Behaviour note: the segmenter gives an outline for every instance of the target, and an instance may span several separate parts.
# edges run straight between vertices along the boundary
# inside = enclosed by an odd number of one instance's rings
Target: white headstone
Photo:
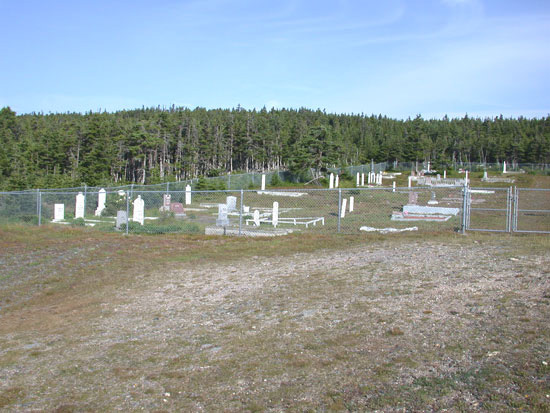
[[[236,206],[237,198],[234,196],[227,196],[226,198],[227,212],[231,212],[236,211]]]
[[[427,171],[430,172],[430,161],[428,161],[427,166]]]
[[[228,209],[227,204],[218,204],[218,217],[216,221],[216,225],[219,226],[227,226],[229,225],[228,216]]]
[[[335,178],[335,188],[338,188],[339,186],[339,175],[336,175]]]
[[[507,173],[506,162],[505,160],[503,163],[503,172],[501,173],[505,174]]]
[[[487,180],[488,179],[488,175],[486,170],[484,171],[483,180]]]
[[[409,176],[408,179],[408,186],[409,188],[412,187],[412,176]]]
[[[334,174],[332,173],[330,173],[329,180],[329,189],[333,189],[334,187]]]
[[[141,195],[138,195],[137,199],[133,201],[133,220],[134,222],[138,222],[142,225],[144,225],[144,201],[141,197]]]
[[[54,221],[63,221],[64,219],[64,204],[55,204],[54,207]]]
[[[446,176],[447,174],[445,169],[444,172],[443,178],[446,179]]]
[[[190,187],[189,183],[187,186],[186,184],[185,195],[185,203],[186,205],[190,205],[192,201],[191,185]]]
[[[361,186],[365,186],[365,175],[363,172],[361,175]]]
[[[372,182],[372,174],[370,171],[368,174],[367,180],[368,184],[371,184]]]
[[[261,190],[265,192],[266,180],[265,174],[262,174],[261,179]]]
[[[360,174],[358,171],[356,174],[356,187],[359,187],[360,183]]]
[[[465,183],[468,184],[469,176],[469,172],[467,169],[465,172]]]
[[[342,201],[341,211],[341,218],[344,218],[346,213],[347,200],[345,197]]]
[[[78,218],[84,218],[84,202],[85,196],[80,191],[76,197],[75,214],[75,219]]]
[[[392,192],[396,192],[396,183],[397,182],[393,181],[392,188]]]
[[[98,204],[97,208],[95,212],[95,216],[100,216],[102,212],[105,208],[106,198],[106,190],[103,188],[101,188],[98,193]]]
[[[253,214],[253,219],[255,226],[260,226],[260,214],[259,210],[255,210]]]
[[[377,176],[376,182],[378,185],[382,185],[382,173],[380,172]]]
[[[350,196],[349,209],[350,214],[352,211],[353,213],[354,207],[354,197],[352,196]]]
[[[279,206],[278,202],[276,200],[273,204],[272,222],[274,227],[276,227],[278,224]]]
[[[243,213],[249,213],[250,211],[250,206],[247,206],[243,205]]]

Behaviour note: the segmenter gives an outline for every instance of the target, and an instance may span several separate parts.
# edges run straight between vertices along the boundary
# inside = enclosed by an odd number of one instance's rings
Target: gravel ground
[[[528,238],[516,237],[517,243],[489,237],[435,240],[398,239],[392,236],[343,250],[329,250],[273,257],[250,257],[221,263],[211,262],[169,264],[162,270],[139,272],[130,281],[107,288],[89,282],[50,299],[45,298],[28,306],[11,306],[0,311],[0,408],[10,411],[108,411],[378,411],[491,411],[514,410],[550,411],[550,325],[550,255],[540,240],[530,249]],[[13,274],[17,264],[5,261]]]

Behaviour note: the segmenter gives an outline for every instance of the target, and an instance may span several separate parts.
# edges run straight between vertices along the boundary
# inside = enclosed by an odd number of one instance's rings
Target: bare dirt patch
[[[14,299],[0,309],[0,408],[16,411],[42,410],[83,411],[113,410],[218,411],[302,411],[505,410],[523,409],[548,411],[550,404],[550,329],[548,325],[550,294],[548,240],[540,237],[444,236],[421,240],[411,237],[365,237],[347,244],[337,237],[330,248],[292,253],[294,239],[276,241],[280,254],[273,252],[266,241],[237,240],[226,243],[218,239],[196,238],[202,249],[187,255],[174,249],[160,261],[125,268],[116,254],[89,261],[94,270],[71,273],[75,280],[72,284],[67,282],[61,269],[56,276],[65,283],[48,296],[38,286],[30,299],[11,283],[0,283],[0,299],[6,300],[6,292]],[[3,266],[14,274],[17,269],[16,259]],[[40,277],[28,269],[26,285]],[[110,275],[98,269],[112,265],[117,270]],[[220,260],[208,251],[214,242]],[[147,237],[139,242],[154,248]],[[65,253],[49,251],[49,258]],[[181,245],[183,238],[171,239]]]

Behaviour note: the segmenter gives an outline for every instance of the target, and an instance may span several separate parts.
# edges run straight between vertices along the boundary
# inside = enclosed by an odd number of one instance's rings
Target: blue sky
[[[9,106],[18,113],[106,111],[154,106],[178,106],[216,108],[230,108],[239,105],[245,108],[318,108],[337,113],[383,114],[394,118],[458,116],[510,116],[541,117],[550,114],[550,0],[434,0],[428,1],[314,0],[263,0],[54,1],[0,0],[0,107]]]

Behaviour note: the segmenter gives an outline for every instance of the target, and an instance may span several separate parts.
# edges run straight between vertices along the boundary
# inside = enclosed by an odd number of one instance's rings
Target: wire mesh
[[[532,189],[516,188],[515,226],[514,231],[519,232],[550,233],[550,190],[546,189]]]
[[[509,188],[469,188],[469,218],[467,230],[480,231],[508,232],[510,229],[509,220],[509,216],[511,212],[509,200]]]
[[[117,231],[139,234],[183,233],[188,234],[221,234],[251,236],[272,236],[293,233],[332,233],[355,234],[365,231],[460,231],[464,222],[467,230],[510,232],[550,232],[550,190],[517,189],[514,197],[511,188],[469,188],[465,204],[462,186],[393,188],[380,186],[327,189],[278,189],[270,187],[266,178],[266,190],[255,189],[227,190],[181,190],[166,186],[160,190],[129,188],[100,192],[87,188],[83,191],[29,191],[0,193],[0,222],[20,222],[34,224],[87,226],[106,231]],[[261,175],[251,183],[255,186],[261,185]],[[77,205],[79,196],[82,205],[79,213]],[[463,204],[467,207],[463,222]]]

